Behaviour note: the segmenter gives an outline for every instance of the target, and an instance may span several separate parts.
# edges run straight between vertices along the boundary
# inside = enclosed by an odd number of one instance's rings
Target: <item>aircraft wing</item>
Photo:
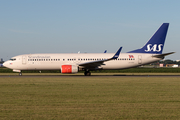
[[[162,58],[168,55],[175,53],[176,52],[169,52],[171,53],[167,53],[154,55],[151,57]]]
[[[122,47],[120,47],[113,57],[108,59],[99,60],[97,61],[88,62],[79,64],[79,66],[82,66],[88,69],[95,68],[101,65],[104,65],[102,64],[106,61],[109,61],[115,59],[117,59],[118,58],[121,51]]]

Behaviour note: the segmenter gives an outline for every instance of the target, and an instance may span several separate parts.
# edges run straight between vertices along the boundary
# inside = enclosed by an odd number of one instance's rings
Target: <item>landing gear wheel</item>
[[[19,76],[22,76],[22,73],[20,71]]]
[[[86,76],[91,76],[91,72],[89,71],[85,71],[84,74]]]

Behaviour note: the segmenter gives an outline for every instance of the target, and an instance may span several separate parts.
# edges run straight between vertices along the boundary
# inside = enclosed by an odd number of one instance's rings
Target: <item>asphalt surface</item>
[[[79,75],[21,75],[23,76],[15,75],[0,75],[0,78],[9,78],[7,77],[16,78],[27,78],[40,77],[38,78],[44,77],[53,78],[57,77],[61,78],[72,77],[72,78],[79,77],[180,77],[180,75],[121,75],[115,74],[113,75],[93,75],[89,76]]]

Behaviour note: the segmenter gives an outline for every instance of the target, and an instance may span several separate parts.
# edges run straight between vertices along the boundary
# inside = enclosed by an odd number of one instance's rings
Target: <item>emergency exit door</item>
[[[27,58],[26,56],[22,56],[22,64],[26,64]]]
[[[138,55],[138,64],[142,64],[142,55]]]

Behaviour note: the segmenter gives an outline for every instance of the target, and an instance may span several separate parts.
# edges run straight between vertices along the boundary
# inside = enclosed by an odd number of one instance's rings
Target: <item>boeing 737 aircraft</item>
[[[54,54],[26,54],[13,57],[2,65],[8,68],[13,69],[14,72],[19,72],[19,75],[22,75],[22,71],[25,70],[60,70],[62,74],[63,73],[76,73],[79,71],[85,71],[84,74],[88,76],[92,74],[89,72],[95,70],[99,70],[122,69],[131,68],[139,66],[157,61],[164,59],[166,55],[172,54],[175,52],[166,53],[162,54],[162,53],[169,24],[170,23],[163,23],[153,36],[151,38],[142,48],[138,49],[125,53],[120,53],[122,48],[121,46],[115,54],[109,53],[86,53]]]

